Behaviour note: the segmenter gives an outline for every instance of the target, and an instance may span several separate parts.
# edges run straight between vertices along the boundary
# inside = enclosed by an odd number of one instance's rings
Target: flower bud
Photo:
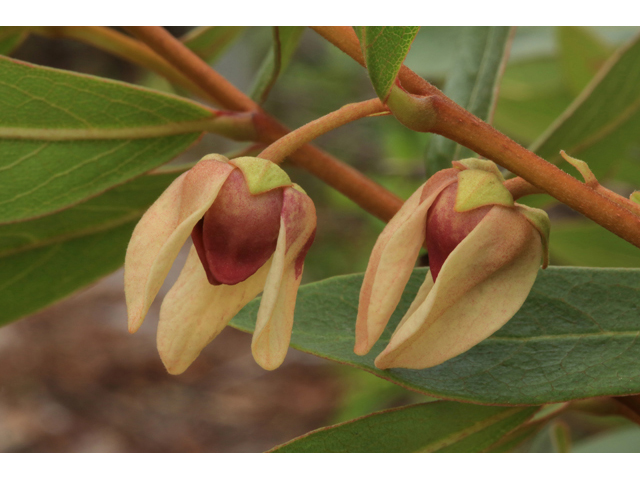
[[[426,239],[426,245],[429,257],[430,272],[434,283],[444,263],[450,254],[467,235],[473,230],[489,211],[492,207],[488,205],[465,212],[456,212],[454,207],[458,188],[458,183],[453,183],[444,189],[436,199],[433,205],[428,211],[426,227],[428,233]]]
[[[380,336],[399,302],[421,247],[426,241],[431,271],[393,334],[389,343],[375,361],[377,368],[426,368],[437,365],[469,349],[496,331],[514,315],[524,302],[534,282],[541,263],[546,266],[549,224],[546,212],[514,203],[511,193],[503,186],[503,177],[493,162],[474,159],[454,162],[454,168],[440,171],[409,198],[383,231],[374,247],[361,289],[357,323],[355,353],[365,355]]]
[[[229,160],[219,155],[208,155],[193,168],[176,179],[144,215],[134,231],[125,260],[125,289],[129,319],[129,330],[134,333],[139,327],[181,247],[191,234],[194,243],[180,276],[163,301],[158,329],[158,349],[168,372],[175,374],[182,373],[195,359],[206,345],[213,340],[242,307],[263,291],[252,343],[253,358],[265,369],[274,369],[284,361],[290,338],[296,297],[302,274],[304,258],[315,236],[316,215],[313,203],[300,187],[292,183],[287,174],[275,164],[263,159],[248,157]]]
[[[281,187],[255,196],[250,194],[243,175],[240,170],[234,170],[223,185],[214,203],[194,228],[191,235],[193,242],[211,285],[235,285],[245,280],[256,272],[275,252],[280,226],[280,215],[282,210],[283,194]]]

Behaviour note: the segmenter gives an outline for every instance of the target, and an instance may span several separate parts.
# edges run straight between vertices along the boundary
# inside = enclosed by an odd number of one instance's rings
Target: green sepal
[[[543,210],[534,208],[521,204],[515,203],[515,207],[517,208],[519,213],[523,215],[539,233],[541,237],[543,246],[543,268],[548,267],[549,257],[549,248],[550,222],[547,213]]]
[[[244,176],[250,192],[254,196],[281,187],[292,186],[292,182],[287,173],[274,163],[265,159],[253,157],[239,157],[228,162],[241,170]]]
[[[630,196],[630,200],[638,204],[640,204],[640,191],[634,191]]]
[[[495,174],[482,170],[473,170],[464,170],[458,173],[458,186],[455,205],[454,208],[456,212],[463,212],[488,205],[500,205],[511,207],[514,205],[513,197]]]
[[[452,163],[454,168],[457,168],[461,170],[469,169],[470,170],[482,170],[493,174],[497,176],[501,183],[505,181],[504,177],[495,163],[489,160],[485,160],[477,158],[470,158],[454,161]]]

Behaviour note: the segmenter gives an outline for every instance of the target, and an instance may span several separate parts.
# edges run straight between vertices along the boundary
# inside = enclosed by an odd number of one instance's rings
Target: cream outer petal
[[[182,374],[198,356],[203,348],[211,342],[240,310],[263,290],[272,259],[268,260],[255,274],[239,284],[214,286],[209,283],[195,248],[192,246],[186,263],[177,281],[164,299],[161,309],[157,335],[158,350],[162,360],[169,373],[174,374]]]
[[[445,188],[456,181],[458,171],[449,169],[437,173],[411,196],[387,225],[377,240],[371,255],[360,292],[358,314],[356,324],[356,340],[354,352],[359,355],[365,355],[379,338],[400,300],[403,291],[411,275],[417,257],[425,239],[427,212],[434,200]]]
[[[311,199],[306,195],[292,188],[285,188],[280,230],[277,245],[262,297],[252,341],[252,353],[257,363],[266,370],[273,370],[282,364],[288,350],[293,324],[296,297],[302,274],[304,257],[315,232],[317,221],[315,207]]]
[[[135,228],[126,253],[125,262],[125,291],[128,314],[129,331],[133,333],[140,327],[153,300],[157,294],[179,251],[197,222],[202,218],[217,196],[220,189],[235,167],[227,164],[225,157],[219,156],[219,159],[203,160],[175,180],[143,216]]]
[[[538,234],[525,218],[514,209],[500,206],[495,206],[449,256],[445,262],[434,285],[429,274],[421,291],[394,333],[387,347],[376,359],[376,367],[381,368],[407,368],[420,369],[435,366],[464,352],[491,335],[506,323],[521,307],[528,295],[537,275],[542,255],[542,244]]]

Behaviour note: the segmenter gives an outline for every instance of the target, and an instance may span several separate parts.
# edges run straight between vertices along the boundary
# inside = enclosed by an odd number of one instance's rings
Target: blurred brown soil
[[[283,366],[272,372],[264,371],[254,362],[250,352],[250,335],[228,328],[206,348],[196,362],[181,376],[167,374],[156,351],[155,333],[159,305],[157,301],[140,331],[130,336],[127,329],[121,271],[88,289],[40,313],[0,329],[0,452],[261,452],[329,422],[341,395],[342,386],[328,362],[291,349]]]

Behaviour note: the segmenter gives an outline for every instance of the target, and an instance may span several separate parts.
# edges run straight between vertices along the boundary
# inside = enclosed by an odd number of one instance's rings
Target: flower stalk
[[[403,65],[398,76],[403,89],[411,96],[421,98],[429,97],[429,102],[424,103],[430,108],[429,123],[424,130],[441,135],[458,143],[493,161],[582,214],[634,245],[640,248],[640,217],[631,212],[628,208],[606,197],[515,142],[452,101],[436,88]],[[364,64],[358,40],[352,29],[348,27],[313,27],[317,32],[360,63]]]
[[[153,50],[218,100],[221,105],[229,109],[253,112],[255,125],[259,136],[255,141],[270,144],[286,134],[290,131],[272,117],[264,112],[259,106],[211,68],[201,59],[174,37],[161,27],[127,27],[127,30],[134,34]],[[316,147],[306,144],[291,154],[289,158],[295,164],[305,169],[352,200],[366,211],[386,222],[390,220],[403,204],[401,199],[363,174]]]

